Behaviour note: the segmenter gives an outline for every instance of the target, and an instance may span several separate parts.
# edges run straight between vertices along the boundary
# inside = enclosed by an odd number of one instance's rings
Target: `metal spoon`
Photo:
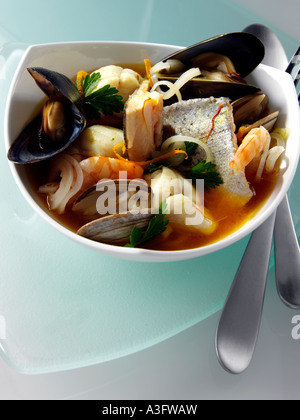
[[[276,212],[272,216],[253,232],[223,309],[216,334],[216,351],[219,360],[224,369],[233,374],[239,374],[246,370],[251,362],[256,345],[260,326],[265,293],[266,283]],[[244,30],[260,36],[266,48],[265,64],[277,63],[281,69],[287,67],[288,61],[284,49],[275,34],[267,28],[260,25],[252,25]],[[283,218],[290,229],[294,229],[292,219],[286,216],[286,210],[283,206],[287,198],[278,210],[278,218],[275,225],[280,226]],[[277,241],[277,256],[280,251],[279,247],[287,245]],[[287,246],[292,246],[295,256],[295,244],[292,240]],[[277,269],[278,282],[281,283],[282,279]],[[299,268],[294,266],[294,261],[292,265],[299,274]],[[278,264],[282,267],[282,260],[278,260]],[[281,234],[278,227],[277,233]],[[283,236],[287,237],[287,231]]]
[[[253,232],[236,275],[222,312],[217,330],[216,339],[216,349],[218,358],[224,369],[233,374],[239,374],[246,370],[251,362],[256,345],[260,326],[265,293],[270,254],[272,242],[275,217],[275,212],[269,219]]]
[[[285,51],[279,39],[275,33],[269,28],[264,25],[258,24],[253,24],[246,27],[243,31],[244,32],[250,33],[258,37],[263,43],[265,47],[265,56],[262,63],[281,70],[286,71],[288,64],[288,59]]]
[[[278,294],[283,302],[289,307],[293,309],[300,309],[300,252],[296,233],[292,221],[292,217],[287,196],[285,198],[278,208],[277,213],[274,232],[275,244],[276,277]]]

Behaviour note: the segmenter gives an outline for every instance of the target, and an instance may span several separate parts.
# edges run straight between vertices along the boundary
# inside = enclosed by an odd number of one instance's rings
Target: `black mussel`
[[[198,78],[194,78],[184,85],[180,90],[183,100],[212,97],[218,98],[223,97],[227,97],[234,101],[244,96],[254,94],[260,91],[260,88],[249,84],[244,83],[228,82],[223,81],[209,80]],[[161,79],[175,83],[178,78],[175,76],[167,76],[163,75]]]
[[[64,106],[62,102],[53,100],[49,100],[43,107],[42,120],[41,132],[40,133],[42,142],[42,136],[44,136],[45,140],[53,144],[62,142],[68,134],[68,117]]]
[[[187,69],[197,64],[197,58],[204,53],[214,53],[222,55],[229,58],[235,67],[235,72],[239,74],[241,77],[245,77],[253,71],[262,61],[265,55],[265,48],[262,42],[255,36],[249,33],[239,32],[235,32],[214,37],[174,53],[163,59],[162,61],[166,61],[170,59],[175,59],[181,61]]]
[[[244,96],[256,93],[260,90],[258,87],[247,84],[244,78],[254,70],[263,60],[265,53],[265,49],[262,43],[258,38],[251,34],[239,32],[222,35],[212,38],[189,47],[172,54],[161,61],[166,62],[180,62],[182,66],[180,73],[173,74],[172,67],[166,73],[165,71],[158,75],[158,79],[168,80],[174,83],[185,71],[193,67],[197,67],[201,70],[201,75],[189,81],[181,90],[183,99],[214,96],[215,97],[221,97],[226,96],[233,100],[237,99]]]
[[[79,91],[75,85],[69,78],[64,75],[51,70],[35,67],[37,68],[28,68],[29,73],[31,74],[37,84],[50,99],[45,103],[42,113],[29,123],[14,142],[8,152],[8,159],[15,163],[22,164],[32,163],[47,159],[59,153],[67,148],[80,134],[84,129],[86,125],[86,121],[82,113],[82,103]]]

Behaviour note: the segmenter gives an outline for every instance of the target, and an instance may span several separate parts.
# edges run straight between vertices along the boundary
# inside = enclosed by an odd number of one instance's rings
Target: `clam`
[[[258,94],[248,95],[237,100],[232,103],[234,119],[235,125],[240,125],[246,122],[248,123],[253,123],[262,117],[266,111],[267,107],[269,103],[269,99],[268,96],[262,93],[256,93]]]
[[[78,229],[77,234],[98,242],[102,242],[114,244],[125,242],[129,240],[131,232],[134,227],[145,229],[153,216],[150,209],[149,209],[147,213],[134,212],[130,212],[106,216],[91,222]]]
[[[74,83],[65,76],[52,70],[37,67],[27,69],[37,84],[49,98],[45,105],[41,114],[28,124],[11,146],[8,152],[8,159],[16,163],[24,164],[36,162],[47,159],[65,150],[79,135],[85,129],[86,121],[82,113],[82,106],[80,94]]]
[[[199,67],[201,71],[201,75],[189,81],[181,90],[184,99],[199,97],[207,97],[212,96],[217,97],[226,96],[233,100],[260,91],[258,87],[247,84],[243,78],[249,74],[262,62],[265,52],[264,46],[258,38],[251,34],[238,32],[218,36],[201,42],[172,54],[162,60],[164,62],[171,60],[174,62],[179,60],[182,64],[182,68],[180,73],[170,74],[161,74],[157,78],[175,82],[183,72],[193,67]]]
[[[96,184],[82,193],[76,200],[72,207],[72,211],[80,214],[83,219],[90,220],[98,219],[100,215],[105,215],[108,213],[116,214],[128,211],[134,211],[137,207],[146,208],[151,207],[151,202],[152,192],[146,181],[142,179],[135,179],[131,180],[125,179],[118,179],[114,180],[108,179],[102,179]]]
[[[279,115],[279,111],[278,110],[268,114],[269,97],[261,92],[256,94],[247,96],[239,99],[233,102],[232,105],[233,109],[234,121],[238,129],[238,139],[239,139],[249,133],[253,129],[258,127],[263,126],[266,130],[271,131],[276,123]]]
[[[276,112],[271,113],[255,122],[254,123],[243,126],[241,126],[237,134],[238,140],[239,140],[247,134],[253,129],[258,128],[262,126],[268,131],[271,132],[274,127],[277,121],[280,112],[278,111],[274,111]]]
[[[73,211],[81,215],[81,217],[86,223],[76,232],[80,235],[96,241],[107,242],[111,243],[124,241],[129,239],[132,229],[136,226],[142,229],[145,228],[153,216],[151,209],[152,192],[146,181],[141,179],[129,180],[123,178],[118,180],[102,180],[96,185],[86,191],[77,199],[72,208]]]

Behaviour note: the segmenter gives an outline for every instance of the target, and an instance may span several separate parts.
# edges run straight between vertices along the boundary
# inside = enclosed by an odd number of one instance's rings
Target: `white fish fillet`
[[[162,134],[163,126],[162,122],[163,100],[162,94],[148,91],[149,82],[145,81],[137,91],[129,97],[125,107],[125,117],[124,121],[125,129],[125,136],[128,155],[129,159],[136,162],[143,161],[151,158],[153,153],[158,149],[162,141]]]
[[[228,98],[212,98],[194,99],[180,102],[164,108],[163,117],[164,130],[171,135],[184,135],[200,139],[208,145],[212,152],[215,163],[224,183],[220,188],[239,199],[242,205],[252,198],[253,194],[245,175],[244,171],[237,172],[228,166],[237,149],[237,143],[235,133],[235,127],[233,117],[231,104]],[[217,113],[221,104],[222,108],[219,114],[215,119],[214,128],[210,136],[206,139],[211,130],[213,124],[212,120]]]

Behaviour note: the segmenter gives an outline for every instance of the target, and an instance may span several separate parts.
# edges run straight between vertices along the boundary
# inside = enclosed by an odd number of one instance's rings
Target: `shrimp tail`
[[[252,160],[260,155],[264,150],[268,142],[270,135],[268,131],[263,127],[253,129],[246,135],[241,144],[237,150],[233,158],[229,164],[230,168],[239,171],[243,170],[249,165]]]

